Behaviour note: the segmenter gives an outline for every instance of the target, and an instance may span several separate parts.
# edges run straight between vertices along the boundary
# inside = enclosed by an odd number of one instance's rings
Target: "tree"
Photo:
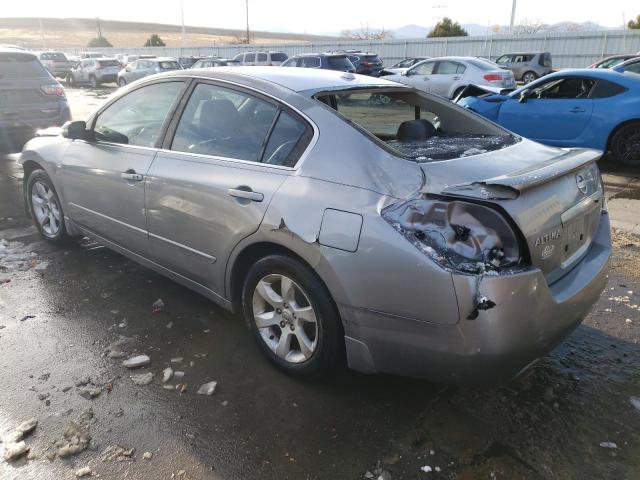
[[[640,29],[640,15],[638,15],[635,20],[630,20],[627,25],[629,29]]]
[[[524,18],[521,22],[514,27],[513,33],[517,35],[526,35],[535,34],[540,32],[549,28],[548,25],[544,24],[539,18],[533,19]]]
[[[166,46],[165,42],[156,34],[152,34],[146,41],[144,45],[142,46],[147,47],[162,47]]]
[[[105,37],[101,36],[94,38],[89,41],[87,46],[91,48],[100,47],[113,47],[113,46]]]
[[[468,32],[457,22],[452,21],[449,17],[445,17],[437,23],[429,33],[427,36],[428,38],[447,37],[451,37],[468,36]]]
[[[393,32],[389,31],[384,28],[380,29],[373,29],[367,24],[362,26],[358,29],[352,30],[343,30],[341,33],[342,36],[350,39],[359,40],[381,40],[393,38]]]

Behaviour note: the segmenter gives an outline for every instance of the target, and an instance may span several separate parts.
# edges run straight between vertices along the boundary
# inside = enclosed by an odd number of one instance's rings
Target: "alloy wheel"
[[[626,128],[618,140],[617,153],[620,161],[628,165],[635,165],[640,164],[640,125],[635,125]]]
[[[294,363],[301,363],[311,359],[318,346],[318,322],[316,313],[305,291],[289,277],[279,274],[269,274],[260,279],[255,288],[252,301],[253,309],[253,318],[263,341],[274,354],[287,362]]]
[[[60,231],[62,224],[62,217],[60,208],[54,192],[47,184],[41,181],[36,181],[33,185],[31,192],[31,201],[34,215],[39,225],[46,236],[51,237],[55,237]]]

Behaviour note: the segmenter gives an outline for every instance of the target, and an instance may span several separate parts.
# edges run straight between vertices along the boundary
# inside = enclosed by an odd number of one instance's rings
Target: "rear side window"
[[[626,88],[616,83],[604,80],[598,80],[592,90],[589,98],[597,99],[608,98],[617,95],[626,91]],[[640,62],[636,66],[638,67],[638,71],[640,74]]]
[[[263,156],[263,162],[268,164],[293,167],[308,144],[312,136],[312,129],[305,123],[285,111],[281,111],[278,118],[277,122],[272,131]]]
[[[364,57],[366,61],[370,62],[371,63],[380,63],[381,61],[378,55],[365,55]]]
[[[638,63],[634,63],[626,67],[625,71],[640,74],[640,62],[636,62]]]
[[[353,68],[353,65],[346,56],[332,56],[328,58],[328,64],[330,68],[338,70],[348,69]]]
[[[149,85],[135,90],[121,97],[99,114],[93,129],[97,140],[123,144],[150,147],[154,147],[159,136],[161,128],[170,110],[183,86],[183,82],[168,82]]]
[[[247,53],[245,56],[244,61],[247,62],[254,62],[255,60],[255,54],[253,53]]]
[[[32,55],[19,53],[0,53],[0,79],[5,78],[38,78],[49,77],[49,74],[36,57]]]
[[[316,68],[320,67],[320,58],[318,57],[302,57],[302,59],[301,66],[307,68]]]
[[[165,70],[169,70],[180,69],[180,65],[175,61],[160,61],[159,64],[160,68]]]
[[[270,56],[272,61],[283,62],[286,60],[287,60],[288,56],[284,53],[280,52],[271,52]]]
[[[459,63],[450,61],[440,61],[438,63],[437,74],[460,74],[467,70],[465,66]]]
[[[260,62],[266,62],[267,60],[267,54],[265,53],[258,53],[257,56],[257,61]]]

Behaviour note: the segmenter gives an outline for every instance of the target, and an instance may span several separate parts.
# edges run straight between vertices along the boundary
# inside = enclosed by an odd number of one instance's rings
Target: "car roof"
[[[206,69],[187,70],[186,75],[202,77],[208,77],[214,79],[218,78],[228,81],[236,81],[241,84],[249,86],[259,87],[257,80],[265,81],[288,89],[297,92],[313,90],[317,91],[359,87],[391,87],[410,88],[401,84],[379,78],[330,70],[262,66],[243,66],[239,67],[219,67],[214,70]],[[184,76],[186,71],[172,71],[161,75],[163,76]]]
[[[320,53],[304,53],[296,54],[289,58],[299,57],[320,56],[347,56],[347,54],[346,53],[336,52],[324,52]]]
[[[35,56],[37,55],[32,52],[24,50],[19,48],[5,47],[0,47],[0,53],[13,53],[25,55],[29,55],[38,58]]]
[[[640,87],[640,76],[636,74],[627,74],[618,72],[612,69],[595,69],[580,69],[564,70],[552,73],[542,78],[549,79],[564,76],[578,76],[588,78],[608,80],[620,84],[624,86],[636,88]]]
[[[634,55],[623,62],[619,65],[617,66],[625,66],[633,64],[640,62],[640,56]]]

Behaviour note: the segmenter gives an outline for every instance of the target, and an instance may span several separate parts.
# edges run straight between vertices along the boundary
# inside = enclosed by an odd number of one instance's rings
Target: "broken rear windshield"
[[[516,143],[519,139],[505,130],[453,104],[445,99],[424,95],[408,90],[369,90],[365,91],[347,91],[338,94],[331,92],[316,95],[316,99],[337,111],[341,116],[394,154],[416,162],[426,162],[473,156],[501,149]]]

